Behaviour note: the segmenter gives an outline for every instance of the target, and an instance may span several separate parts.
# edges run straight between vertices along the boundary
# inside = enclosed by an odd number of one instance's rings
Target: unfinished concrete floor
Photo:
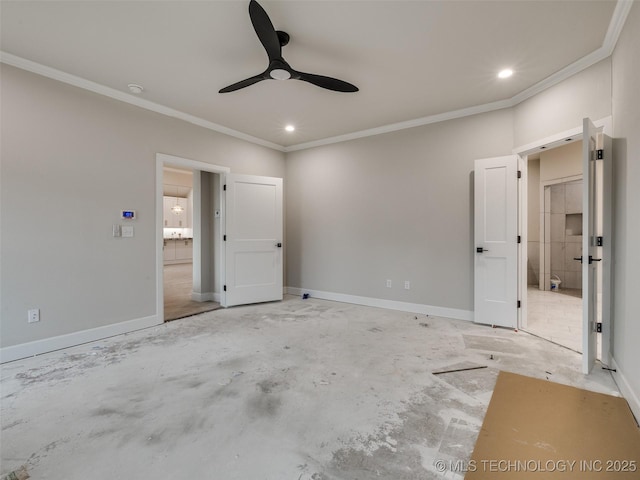
[[[133,333],[2,365],[2,475],[25,465],[33,479],[259,479],[281,480],[386,479],[390,480],[462,478],[463,473],[437,471],[435,460],[467,460],[470,456],[500,369],[615,395],[619,393],[610,375],[597,367],[588,377],[580,373],[581,355],[525,333],[480,326],[467,322],[318,300],[288,296],[281,302],[214,311]],[[474,366],[488,366],[483,369],[433,375],[437,371]]]

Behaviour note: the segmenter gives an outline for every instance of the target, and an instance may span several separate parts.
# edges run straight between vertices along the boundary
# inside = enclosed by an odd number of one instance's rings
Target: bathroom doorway
[[[528,197],[527,322],[527,331],[533,334],[578,352],[582,352],[582,268],[580,259],[582,254],[582,210],[583,204],[582,159],[582,141],[577,141],[528,157]]]

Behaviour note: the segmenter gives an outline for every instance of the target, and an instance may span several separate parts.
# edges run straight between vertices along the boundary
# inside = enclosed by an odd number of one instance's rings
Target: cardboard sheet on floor
[[[470,461],[466,468],[465,480],[494,479],[522,479],[579,479],[640,480],[640,430],[625,399],[510,373],[500,372],[489,406]]]

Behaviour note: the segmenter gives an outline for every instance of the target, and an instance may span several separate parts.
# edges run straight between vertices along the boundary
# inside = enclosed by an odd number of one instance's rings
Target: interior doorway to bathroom
[[[583,305],[582,300],[582,224],[583,193],[582,170],[582,141],[577,141],[528,157],[528,196],[527,329],[530,333],[576,351],[582,352]]]

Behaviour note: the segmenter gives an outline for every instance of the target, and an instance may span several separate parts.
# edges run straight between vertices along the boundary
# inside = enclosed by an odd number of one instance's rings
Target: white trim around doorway
[[[522,176],[523,180],[528,178],[528,156],[539,152],[545,149],[550,149],[567,144],[567,140],[576,141],[583,139],[583,125],[576,127],[532,142],[513,149],[512,153],[516,154],[524,159]],[[526,221],[528,209],[527,198],[528,200],[526,181],[520,184],[522,192],[518,206],[518,215],[521,220],[521,241],[523,246],[527,245],[528,239],[527,225]],[[523,266],[518,273],[518,288],[521,296],[520,300],[523,308],[527,307],[527,271]],[[600,132],[612,136],[612,117],[608,116],[593,122]],[[608,331],[603,333],[603,345],[606,336],[609,343],[603,350],[607,358],[602,360],[609,366],[609,360],[614,361],[610,354],[612,338]],[[526,330],[527,318],[526,313],[520,315],[518,328]],[[524,257],[519,265],[526,265]],[[610,299],[607,297],[608,306],[610,310]],[[559,180],[566,181],[573,176]],[[545,188],[541,188],[542,196]],[[526,246],[523,251],[523,256],[526,251]],[[610,318],[610,322],[614,319]]]
[[[163,168],[168,167],[203,171],[211,173],[225,174],[230,173],[231,169],[226,167],[161,153],[157,153],[156,157],[156,254],[156,317],[162,321],[164,318],[164,299],[163,270],[164,266],[163,255]],[[223,265],[219,265],[217,268],[223,272]],[[220,302],[220,299],[214,298],[210,298],[216,301]],[[223,234],[219,231],[219,235]]]

